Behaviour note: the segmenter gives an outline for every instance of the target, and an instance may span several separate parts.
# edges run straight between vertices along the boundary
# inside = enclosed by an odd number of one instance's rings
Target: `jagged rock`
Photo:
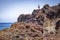
[[[60,3],[57,5],[60,6]]]
[[[42,9],[38,9],[34,10],[33,11],[31,15],[31,18],[27,21],[30,22],[37,24],[36,23],[39,25],[43,25],[44,26],[43,24],[45,23],[45,17],[49,19],[51,22],[56,21],[54,22],[56,26],[57,34],[55,35],[53,34],[48,35],[50,34],[48,34],[46,38],[44,37],[43,36],[43,40],[59,40],[59,38],[55,39],[57,36],[56,35],[58,35],[59,32],[58,31],[60,27],[60,20],[59,22],[60,18],[59,20],[60,16],[60,5],[59,7],[60,4],[59,4],[55,6],[50,7],[48,4],[45,5],[44,6]],[[46,24],[46,26],[47,26],[47,25]],[[51,36],[52,35],[52,38]]]
[[[11,25],[10,30],[8,32],[6,32],[7,30],[6,30],[5,29],[3,30],[4,32],[2,32],[0,33],[1,35],[0,35],[1,38],[0,39],[3,40],[4,39],[4,40],[30,40],[30,39],[33,40],[34,39],[35,40],[41,39],[42,36],[42,32],[41,31],[42,31],[42,27],[41,26],[33,23],[24,23],[24,22],[15,23]],[[5,38],[5,39],[4,38]]]
[[[17,21],[20,22],[29,22],[38,23],[39,25],[43,25],[45,14],[47,18],[51,20],[55,20],[56,18],[60,18],[60,13],[59,9],[60,11],[60,6],[56,6],[58,5],[50,7],[47,3],[46,5],[43,5],[45,6],[41,9],[37,9],[33,10],[32,14],[30,16],[29,14],[27,18],[26,16],[28,15],[21,15],[19,16]]]
[[[49,6],[48,4],[44,5],[44,7],[41,9],[38,6],[38,9],[35,9],[33,10],[32,14],[21,14],[21,15],[19,15],[18,19],[17,19],[17,22],[16,22],[12,24],[10,28],[6,28],[6,29],[0,30],[0,40],[60,40],[60,3],[58,5],[55,6]],[[50,32],[46,33],[47,35],[46,36],[43,36],[44,31],[43,31],[45,27],[48,27],[45,29],[45,32],[50,31]],[[54,32],[54,30],[56,30],[56,33]],[[52,33],[52,31],[53,31],[55,34]],[[47,21],[47,24],[46,24]],[[53,29],[50,28],[53,28]],[[53,29],[55,29],[53,30]],[[49,21],[48,20],[49,20]],[[51,30],[52,30],[52,31]]]
[[[22,14],[18,17],[17,21],[20,22],[25,22],[25,21],[30,19],[31,17],[31,15],[29,14],[26,15]]]
[[[43,8],[48,9],[49,7],[48,3],[47,5],[46,3]]]

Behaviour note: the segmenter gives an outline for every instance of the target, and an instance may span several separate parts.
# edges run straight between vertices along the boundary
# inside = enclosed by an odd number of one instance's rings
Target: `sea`
[[[1,30],[5,28],[9,28],[12,24],[13,23],[0,23],[0,30]]]

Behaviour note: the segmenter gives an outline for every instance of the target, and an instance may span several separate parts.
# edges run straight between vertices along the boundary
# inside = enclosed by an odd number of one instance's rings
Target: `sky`
[[[31,14],[34,9],[38,9],[37,8],[39,4],[41,8],[46,4],[49,4],[50,6],[57,5],[58,5],[59,2],[60,4],[60,0],[0,0],[0,23],[3,23],[7,22],[5,23],[10,22],[16,22],[19,15],[22,14]]]

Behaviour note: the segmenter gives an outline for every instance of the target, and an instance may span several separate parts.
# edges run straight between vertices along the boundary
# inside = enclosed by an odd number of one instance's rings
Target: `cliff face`
[[[51,6],[51,7],[47,4],[45,5],[44,6],[44,7],[40,9],[40,7],[38,7],[38,9],[33,10],[32,14],[28,14],[26,15],[22,14],[18,17],[17,22],[12,24],[10,28],[7,28],[0,31],[0,40],[60,40],[60,4],[59,4],[55,6]]]
[[[23,14],[18,17],[17,22],[29,22],[36,23],[40,25],[43,25],[43,23],[45,19],[45,17],[49,19],[49,20],[53,20],[57,21],[55,20],[59,21],[56,19],[59,19],[60,17],[60,5],[59,4],[55,6],[50,7],[47,3],[46,5],[43,5],[45,6],[41,9],[39,9],[33,10],[32,14],[28,15],[30,14],[25,15]]]

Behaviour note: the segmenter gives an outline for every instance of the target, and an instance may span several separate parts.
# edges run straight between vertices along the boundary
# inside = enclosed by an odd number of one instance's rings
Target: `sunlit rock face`
[[[32,13],[33,14],[23,14],[19,15],[18,19],[17,17],[17,22],[13,23],[10,28],[5,28],[7,29],[0,30],[0,40],[60,40],[60,35],[59,37],[60,33],[60,4],[54,6],[50,6],[47,4],[43,6],[44,7],[40,9],[40,6],[38,6],[38,9],[34,9]]]
[[[55,23],[50,21],[51,20],[46,19],[43,25],[43,36],[45,36],[50,33],[51,33],[55,34],[56,32],[55,26],[56,27]]]
[[[1,38],[0,39],[3,40],[4,37],[4,40],[23,40],[21,39],[26,40],[41,40],[42,34],[42,30],[41,26],[33,23],[29,23],[19,22],[17,23],[15,23],[11,25],[10,30],[7,29],[4,29],[5,31],[3,31],[0,33],[1,35],[0,36]],[[7,31],[5,30],[9,30]]]

